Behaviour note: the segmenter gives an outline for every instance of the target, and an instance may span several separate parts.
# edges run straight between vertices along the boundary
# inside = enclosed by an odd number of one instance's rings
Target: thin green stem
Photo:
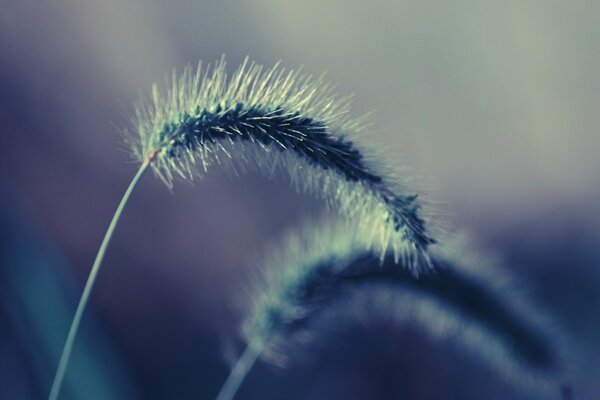
[[[81,321],[83,314],[87,304],[108,245],[114,232],[116,226],[133,190],[152,160],[150,157],[146,162],[143,163],[131,181],[118,206],[109,225],[99,249],[87,280],[68,333],[67,337],[60,359],[49,396],[49,400],[57,400],[62,384],[73,346]]]
[[[250,342],[234,366],[217,397],[216,400],[232,400],[249,371],[262,352],[264,345],[262,341],[254,341]]]

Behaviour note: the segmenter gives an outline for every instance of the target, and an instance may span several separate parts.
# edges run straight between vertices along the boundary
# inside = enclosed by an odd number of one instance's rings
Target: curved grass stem
[[[257,340],[250,343],[246,348],[234,366],[215,400],[232,400],[246,376],[262,352],[264,346],[262,341]]]
[[[108,245],[112,237],[117,224],[133,190],[152,160],[150,157],[146,162],[143,163],[131,181],[120,202],[115,212],[103,239],[86,282],[83,292],[81,296],[73,319],[67,337],[54,378],[48,400],[57,400],[63,381],[73,346],[81,321],[83,314],[87,304]]]

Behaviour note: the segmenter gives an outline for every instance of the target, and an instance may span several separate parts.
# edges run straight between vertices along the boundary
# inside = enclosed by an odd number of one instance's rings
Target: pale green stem
[[[88,277],[69,330],[68,334],[60,359],[49,396],[49,400],[55,400],[58,398],[75,339],[80,325],[83,314],[87,304],[103,259],[108,245],[114,232],[116,226],[133,190],[152,160],[150,157],[146,162],[143,163],[130,183],[119,204],[115,212],[103,239]]]
[[[262,341],[254,341],[250,342],[234,366],[217,397],[216,400],[232,400],[249,371],[262,352],[264,345]]]

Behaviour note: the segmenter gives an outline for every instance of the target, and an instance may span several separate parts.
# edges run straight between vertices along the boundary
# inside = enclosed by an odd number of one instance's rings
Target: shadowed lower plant
[[[380,243],[382,257],[390,247],[396,261],[414,271],[431,266],[428,249],[435,240],[425,225],[416,196],[408,192],[400,180],[360,142],[365,126],[361,119],[353,119],[348,115],[349,101],[334,94],[330,85],[295,71],[287,71],[277,66],[268,70],[247,60],[233,75],[227,76],[225,62],[223,58],[212,68],[186,68],[179,77],[174,71],[164,96],[155,84],[151,90],[151,102],[141,102],[137,109],[134,124],[137,138],[131,138],[132,151],[141,164],[125,193],[110,223],[94,262],[72,322],[51,390],[49,400],[57,399],[78,328],[107,247],[123,210],[138,181],[149,167],[171,188],[175,177],[191,178],[200,172],[195,163],[205,172],[216,162],[236,173],[254,167],[270,176],[276,169],[285,171],[297,188],[323,198],[343,215],[356,221],[364,236]]]
[[[249,306],[242,331],[247,347],[233,368],[217,399],[228,400],[232,398],[255,361],[260,358],[272,364],[285,366],[298,349],[304,349],[324,325],[335,325],[341,313],[357,320],[378,316],[395,321],[417,323],[433,337],[454,339],[457,343],[479,355],[493,367],[515,383],[532,389],[557,393],[563,368],[563,355],[561,343],[551,323],[519,293],[514,282],[484,259],[475,257],[454,239],[430,253],[434,271],[417,276],[396,265],[393,254],[389,253],[382,260],[354,227],[341,223],[330,223],[317,227],[307,227],[299,234],[291,235],[281,248],[273,251],[271,257],[263,266],[263,273],[243,304]]]

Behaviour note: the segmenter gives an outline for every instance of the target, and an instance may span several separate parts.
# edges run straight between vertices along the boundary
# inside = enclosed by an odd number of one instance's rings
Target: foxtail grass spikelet
[[[329,84],[296,71],[287,71],[277,65],[268,70],[247,60],[228,78],[223,57],[213,68],[186,67],[180,77],[174,72],[165,94],[161,93],[157,85],[152,86],[152,102],[141,102],[137,109],[135,125],[139,137],[132,143],[134,153],[141,162],[153,157],[151,165],[154,171],[170,187],[176,177],[191,178],[200,171],[206,172],[211,164],[218,163],[236,173],[251,167],[271,175],[276,170],[286,171],[297,188],[324,198],[344,215],[357,221],[364,234],[393,248],[397,258],[404,258],[403,264],[415,269],[428,265],[427,247],[435,241],[426,227],[415,194],[409,193],[399,179],[364,144],[364,121],[349,116],[349,100],[336,95]]]
[[[449,246],[439,246],[431,253],[434,270],[417,277],[404,268],[398,268],[392,254],[388,253],[382,262],[357,230],[346,224],[333,223],[318,227],[307,227],[299,234],[291,235],[281,249],[273,251],[254,287],[243,304],[250,305],[242,329],[247,348],[239,362],[235,366],[218,399],[227,400],[232,397],[253,362],[259,357],[272,364],[284,366],[301,351],[306,352],[306,344],[315,338],[323,324],[335,325],[341,314],[361,320],[368,316],[380,316],[388,320],[416,323],[433,337],[449,338],[478,355],[492,367],[515,383],[534,390],[558,390],[563,363],[562,345],[551,323],[520,294],[513,280],[490,265],[489,261],[474,256],[455,240],[448,240]]]

